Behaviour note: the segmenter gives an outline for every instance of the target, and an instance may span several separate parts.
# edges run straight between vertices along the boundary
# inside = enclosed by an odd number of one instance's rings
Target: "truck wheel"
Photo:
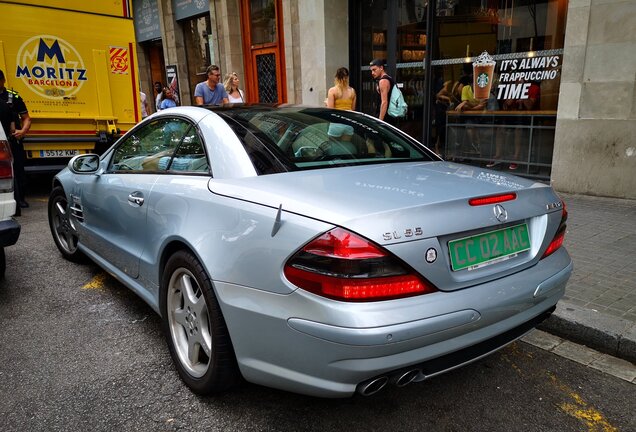
[[[2,279],[4,277],[6,269],[6,260],[4,248],[0,248],[0,279]]]
[[[51,192],[48,203],[48,216],[50,229],[55,243],[64,258],[70,261],[77,262],[81,262],[86,258],[78,248],[78,235],[75,227],[75,223],[70,217],[70,211],[68,202],[63,187],[57,186]]]
[[[202,395],[218,393],[228,389],[238,382],[239,374],[230,337],[210,280],[202,266],[193,255],[185,251],[178,251],[168,259],[162,276],[161,287],[160,307],[162,319],[162,326],[171,355],[181,378],[193,392]]]

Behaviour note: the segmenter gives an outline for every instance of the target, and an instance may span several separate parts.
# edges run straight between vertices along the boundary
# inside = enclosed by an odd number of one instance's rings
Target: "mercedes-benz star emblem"
[[[508,217],[507,211],[506,211],[504,207],[498,204],[494,206],[493,211],[495,216],[498,221],[502,223],[507,221]]]

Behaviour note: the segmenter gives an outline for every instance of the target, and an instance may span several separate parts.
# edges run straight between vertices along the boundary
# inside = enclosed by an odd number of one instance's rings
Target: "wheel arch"
[[[224,317],[222,304],[219,299],[215,285],[208,269],[201,258],[189,244],[184,239],[174,239],[167,242],[160,255],[159,268],[160,288],[159,311],[162,321],[162,325],[173,360],[182,379],[195,393],[205,395],[223,392],[238,383],[241,375],[234,350],[234,346],[227,323]],[[194,274],[203,271],[199,275],[207,279],[208,289],[204,289],[202,280],[197,281],[201,288],[202,296],[212,296],[206,299],[206,303],[209,313],[208,322],[217,324],[210,324],[210,333],[215,328],[213,340],[220,340],[212,351],[214,355],[214,370],[218,369],[222,372],[216,372],[205,379],[209,386],[197,382],[198,377],[193,377],[186,371],[180,355],[177,351],[172,331],[170,330],[169,315],[167,296],[167,284],[163,282],[172,276],[165,270],[171,259],[176,254],[180,254],[179,261],[176,265],[171,265],[171,270],[177,270],[182,266],[187,267],[193,263],[187,264],[183,261],[198,261],[198,270],[192,270]],[[184,254],[188,254],[192,257],[184,260]],[[204,375],[209,376],[208,371]]]
[[[181,240],[174,239],[165,245],[161,254],[159,265],[160,277],[166,264],[168,259],[175,253],[181,250],[185,250],[190,252],[196,256],[196,254],[190,246]]]
[[[55,177],[52,179],[51,190],[51,191],[57,187],[59,187],[66,192],[66,191],[62,182],[59,178]]]
[[[194,248],[182,239],[171,239],[163,248],[160,255],[157,278],[159,289],[159,300],[158,304],[161,304],[161,300],[164,296],[164,288],[162,283],[164,271],[167,263],[171,256],[180,251],[184,251],[189,253],[197,259],[206,273],[212,284],[215,294],[217,294],[214,288],[213,278],[204,262]],[[159,307],[161,313],[161,306],[160,308]]]

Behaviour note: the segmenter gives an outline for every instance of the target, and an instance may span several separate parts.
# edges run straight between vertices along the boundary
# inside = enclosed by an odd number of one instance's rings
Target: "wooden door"
[[[281,0],[241,0],[241,16],[245,70],[245,84],[247,102],[274,103],[286,103],[287,97],[285,75],[284,50],[281,5]]]

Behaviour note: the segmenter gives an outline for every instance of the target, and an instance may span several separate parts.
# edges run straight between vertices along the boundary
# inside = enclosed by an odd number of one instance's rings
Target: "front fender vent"
[[[70,210],[71,214],[77,221],[83,223],[84,221],[84,217],[82,205],[75,203],[70,206]]]

